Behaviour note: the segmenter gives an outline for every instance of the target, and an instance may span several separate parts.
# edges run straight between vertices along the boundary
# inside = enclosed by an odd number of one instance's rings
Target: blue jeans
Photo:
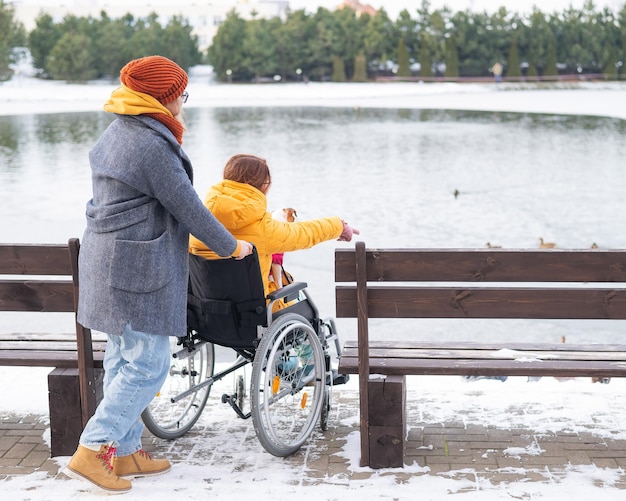
[[[168,374],[170,353],[168,336],[156,335],[135,331],[127,323],[122,336],[109,334],[103,364],[105,371],[103,382],[104,396],[79,438],[82,445],[99,445],[109,443],[116,447],[118,456],[125,456],[137,452],[141,447],[141,437],[144,426],[140,415],[161,388]]]

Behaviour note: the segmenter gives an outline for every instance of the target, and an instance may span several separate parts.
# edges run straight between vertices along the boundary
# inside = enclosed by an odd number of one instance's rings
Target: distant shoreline
[[[212,82],[208,75],[192,75],[188,88],[190,95],[188,106],[192,108],[255,107],[330,107],[356,108],[435,109],[599,116],[626,120],[626,82],[556,82],[532,83],[524,82],[508,83],[451,83],[395,82],[339,83],[327,82],[260,84],[220,84]],[[44,81],[22,75],[0,85],[0,116],[73,112],[101,111],[104,103],[117,83],[93,82],[86,84],[69,84],[57,81]]]

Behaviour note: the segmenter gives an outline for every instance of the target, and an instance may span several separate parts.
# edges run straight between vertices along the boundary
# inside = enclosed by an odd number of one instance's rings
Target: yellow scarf
[[[135,91],[123,85],[113,91],[109,99],[104,106],[104,111],[124,115],[145,115],[155,119],[164,124],[174,135],[178,143],[182,145],[182,138],[184,131],[184,127],[163,104],[153,97],[147,94]]]

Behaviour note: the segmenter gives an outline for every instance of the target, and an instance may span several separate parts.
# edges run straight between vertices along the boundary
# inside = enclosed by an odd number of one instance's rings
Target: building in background
[[[146,17],[154,12],[158,14],[161,24],[165,25],[172,16],[180,16],[186,18],[193,30],[193,34],[197,36],[199,49],[203,51],[207,49],[222,22],[233,8],[243,19],[280,17],[284,19],[289,6],[289,0],[216,0],[212,1],[168,0],[140,0],[131,2],[123,0],[15,0],[6,2],[14,7],[16,19],[22,23],[27,31],[34,29],[37,17],[42,13],[48,13],[58,23],[68,14],[83,17],[99,18],[103,10],[112,19],[120,18],[129,13],[136,17]]]
[[[356,0],[345,0],[344,2],[338,5],[337,9],[344,8],[349,8],[355,11],[358,18],[360,15],[367,14],[373,17],[377,13],[377,9],[376,9],[369,4],[363,4]]]

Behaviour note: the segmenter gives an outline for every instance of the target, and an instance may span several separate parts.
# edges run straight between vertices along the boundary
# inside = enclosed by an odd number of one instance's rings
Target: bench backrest
[[[336,288],[336,317],[359,318],[359,312],[369,318],[511,318],[558,319],[626,319],[626,289],[608,286],[609,282],[626,284],[626,250],[571,250],[443,249],[439,250],[397,249],[366,249],[364,242],[358,242],[355,249],[337,249],[335,263],[336,282],[356,282],[356,285],[341,285]],[[392,286],[377,285],[385,282],[402,283]]]
[[[65,244],[0,244],[0,311],[11,312],[76,312],[78,303],[78,257],[80,245],[78,239],[72,238]],[[96,399],[91,331],[77,322],[75,313],[75,323],[79,377],[81,392],[81,404],[84,426],[95,409]]]
[[[20,278],[9,278],[0,280],[0,311],[61,312],[74,312],[74,285],[72,279],[72,265],[68,245],[5,244],[0,244],[0,275],[20,276]],[[43,276],[43,278],[23,278],[22,275],[33,276]],[[55,278],[62,276],[70,278]]]

